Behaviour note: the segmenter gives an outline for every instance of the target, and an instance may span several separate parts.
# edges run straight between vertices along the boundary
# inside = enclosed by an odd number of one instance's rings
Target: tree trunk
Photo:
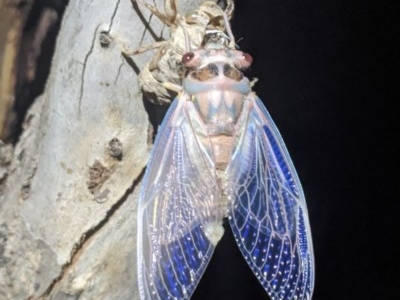
[[[159,36],[168,37],[168,30],[144,7],[133,5],[129,0],[107,1],[86,1],[70,0],[59,35],[51,71],[44,94],[35,101],[26,118],[23,133],[15,149],[11,163],[7,170],[7,177],[0,195],[0,299],[138,299],[136,279],[136,206],[141,180],[149,154],[148,134],[149,122],[138,86],[137,73],[152,56],[152,51],[128,58],[121,54],[121,47],[135,49],[144,44],[155,42],[137,11],[142,13],[145,20],[150,20],[150,28]],[[195,5],[196,1],[182,1],[178,3],[179,12],[185,12]],[[164,8],[159,2],[157,7]]]

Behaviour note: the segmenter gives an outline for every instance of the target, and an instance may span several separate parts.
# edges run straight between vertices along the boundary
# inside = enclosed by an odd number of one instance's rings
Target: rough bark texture
[[[14,151],[13,157],[6,173],[2,170],[0,197],[0,299],[138,299],[136,280],[136,203],[140,187],[139,183],[149,155],[148,132],[149,122],[138,86],[136,71],[141,69],[151,56],[151,51],[128,59],[121,55],[121,47],[133,49],[155,41],[145,28],[146,24],[138,16],[137,8],[129,0],[107,1],[87,1],[71,0],[64,16],[51,71],[44,94],[38,98],[26,117],[23,133]],[[168,37],[168,30],[144,8],[140,8],[145,20],[151,20],[150,26],[158,36]],[[187,11],[196,1],[179,1],[179,11]]]

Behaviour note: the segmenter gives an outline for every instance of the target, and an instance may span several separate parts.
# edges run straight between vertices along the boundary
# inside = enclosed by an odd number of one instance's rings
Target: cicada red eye
[[[251,63],[252,65],[253,59],[251,55],[247,53],[243,53],[243,56],[245,60],[248,64],[250,67]]]
[[[234,51],[234,66],[240,70],[244,70],[248,68],[249,68],[253,61],[253,59],[251,55],[240,51]]]
[[[182,60],[181,60],[184,65],[185,65],[191,61],[194,57],[195,56],[193,52],[188,52],[186,53],[182,56]]]

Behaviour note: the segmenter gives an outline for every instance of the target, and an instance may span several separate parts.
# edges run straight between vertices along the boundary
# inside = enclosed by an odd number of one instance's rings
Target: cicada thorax
[[[182,59],[182,63],[187,69],[187,73],[183,81],[183,87],[184,93],[188,94],[203,122],[208,140],[212,147],[212,154],[214,158],[217,170],[224,170],[231,159],[233,149],[235,145],[237,137],[237,130],[236,125],[242,114],[242,109],[247,97],[251,92],[251,88],[249,80],[243,75],[242,71],[250,66],[252,60],[251,56],[243,52],[228,48],[221,43],[212,43],[196,51],[185,54]]]

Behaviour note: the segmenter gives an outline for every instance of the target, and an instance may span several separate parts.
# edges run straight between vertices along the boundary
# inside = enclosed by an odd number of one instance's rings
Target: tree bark
[[[121,44],[126,49],[137,49],[140,45],[155,42],[145,26],[150,26],[157,36],[168,38],[168,31],[146,8],[134,6],[129,0],[105,1],[86,1],[70,0],[59,35],[51,71],[44,94],[35,101],[26,118],[23,133],[14,150],[12,161],[7,170],[6,180],[1,181],[0,198],[0,299],[138,299],[136,279],[136,206],[141,181],[149,154],[148,135],[149,122],[138,86],[137,73],[152,56],[152,51],[128,58],[121,54]],[[178,1],[178,8],[181,13],[189,10],[197,1]],[[163,4],[157,1],[157,7],[163,8]],[[140,19],[138,11],[145,17]],[[150,20],[148,25],[142,20]]]

